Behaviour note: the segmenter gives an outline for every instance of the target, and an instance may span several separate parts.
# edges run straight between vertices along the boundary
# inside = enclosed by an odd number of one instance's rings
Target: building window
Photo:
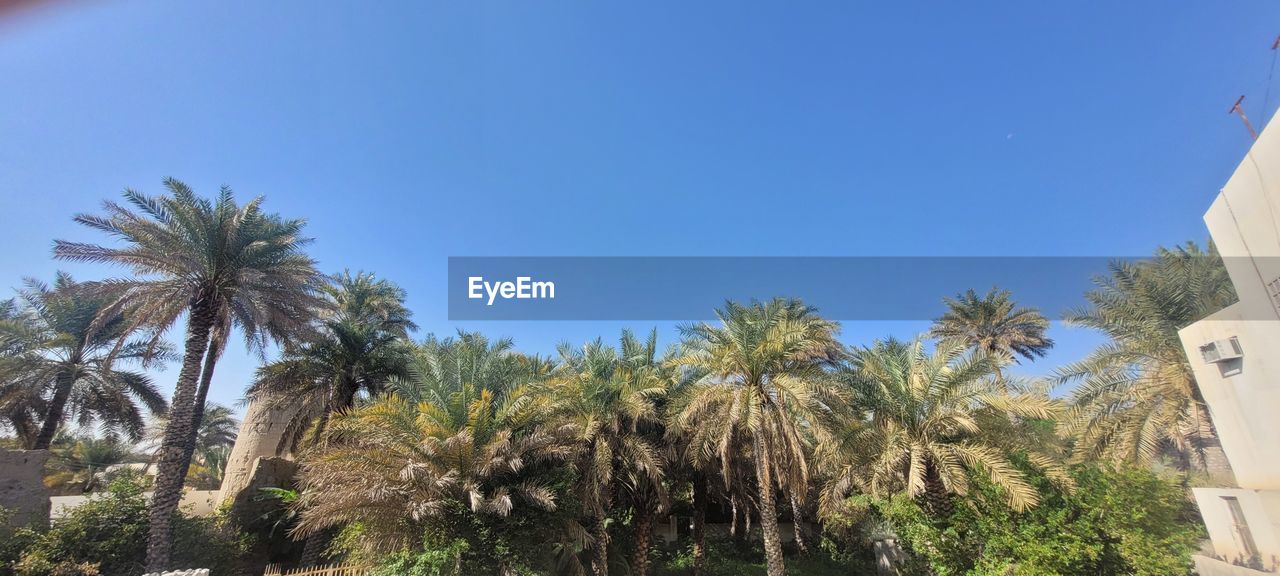
[[[1260,558],[1258,550],[1244,515],[1241,505],[1236,497],[1222,497],[1226,504],[1231,516],[1233,528],[1233,534],[1239,550],[1243,552],[1241,560],[1252,564]]]

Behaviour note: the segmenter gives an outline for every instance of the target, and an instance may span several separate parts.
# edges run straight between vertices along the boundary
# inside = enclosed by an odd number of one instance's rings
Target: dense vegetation
[[[469,332],[417,341],[403,290],[368,273],[321,275],[305,252],[302,223],[262,211],[260,198],[240,206],[228,189],[207,200],[172,179],[162,197],[126,192],[127,207],[107,202],[105,216],[81,215],[76,220],[113,238],[114,246],[58,241],[59,259],[120,264],[132,277],[81,283],[61,274],[51,288],[32,281],[19,299],[0,306],[0,418],[24,447],[50,446],[68,424],[97,425],[111,438],[142,439],[141,407],[158,416],[155,497],[148,505],[126,479],[49,530],[9,535],[3,551],[21,574],[111,574],[196,563],[231,572],[248,544],[221,520],[192,520],[175,511],[181,487],[226,462],[229,414],[204,404],[214,368],[234,329],[255,349],[281,344],[280,358],[262,365],[246,394],[255,401],[298,408],[282,446],[301,460],[296,486],[271,492],[284,506],[269,524],[303,542],[299,563],[341,559],[376,566],[379,574],[873,574],[873,545],[895,540],[905,551],[899,568],[909,574],[1185,574],[1200,528],[1177,476],[1226,466],[1175,331],[1234,298],[1216,253],[1189,246],[1160,250],[1150,262],[1116,264],[1065,320],[1100,330],[1110,343],[1043,382],[1012,376],[1010,365],[1039,358],[1052,346],[1048,319],[997,289],[958,295],[927,335],[848,346],[838,339],[840,326],[798,300],[727,302],[714,321],[683,326],[677,342],[661,350],[657,332],[562,346],[554,358],[519,353],[512,342]],[[181,361],[173,398],[166,406],[147,377],[118,367],[165,361]],[[686,522],[674,544],[654,543],[655,528],[672,514]],[[192,547],[174,545],[195,533],[217,546],[199,548],[220,558],[191,558]],[[161,337],[180,322],[186,324],[180,353],[167,348]],[[111,452],[86,438],[81,451]],[[1065,398],[1050,393],[1062,383],[1073,386]]]

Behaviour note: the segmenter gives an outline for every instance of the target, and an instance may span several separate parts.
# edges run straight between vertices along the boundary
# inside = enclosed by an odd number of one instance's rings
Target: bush
[[[1191,573],[1190,557],[1202,535],[1199,518],[1182,488],[1148,470],[1129,468],[1108,469],[1082,465],[1071,470],[1077,488],[1069,493],[1057,488],[1042,477],[1032,476],[1044,499],[1037,507],[1020,514],[1008,509],[998,489],[981,481],[948,519],[937,521],[930,518],[906,496],[872,503],[877,512],[890,521],[905,546],[928,562],[930,571],[938,575],[1000,576],[1011,573],[1033,576],[1088,574],[1103,575],[1167,576]]]
[[[718,537],[708,534],[703,574],[710,576],[765,576],[767,572],[763,551],[759,543],[745,551],[740,551],[731,540],[722,536]],[[875,573],[874,562],[861,556],[852,556],[837,559],[823,550],[814,550],[806,555],[787,555],[785,561],[788,576],[842,576],[871,575]],[[652,572],[656,576],[682,576],[692,574],[693,563],[691,542],[674,553],[655,545],[656,557]]]
[[[120,479],[111,483],[106,492],[92,497],[42,533],[29,532],[14,570],[18,576],[134,576],[143,572],[148,528],[147,504],[140,485],[129,479]],[[235,574],[237,559],[246,547],[243,538],[218,518],[190,518],[178,513],[175,517],[174,563],[179,566],[209,568],[213,574]]]

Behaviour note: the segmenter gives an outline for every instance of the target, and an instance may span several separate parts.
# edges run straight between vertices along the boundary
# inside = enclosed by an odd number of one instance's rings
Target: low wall
[[[30,524],[47,525],[50,511],[50,501],[48,492],[43,483],[42,469],[49,456],[48,450],[0,450],[0,506],[12,512],[8,522],[14,526],[22,526]]]
[[[184,492],[178,508],[186,514],[194,516],[209,516],[216,510],[218,490],[209,490],[199,491],[191,490]],[[47,515],[51,519],[60,519],[64,517],[72,510],[95,495],[90,493],[89,495],[57,496],[51,498],[51,508]],[[152,492],[147,492],[143,494],[148,499],[152,496]]]
[[[1205,556],[1199,555],[1193,556],[1197,573],[1201,576],[1263,576],[1276,574],[1276,572],[1264,572],[1241,566],[1234,565],[1226,562]]]

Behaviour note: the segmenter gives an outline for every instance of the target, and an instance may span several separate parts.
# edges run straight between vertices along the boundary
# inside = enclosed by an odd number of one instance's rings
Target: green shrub
[[[147,504],[140,485],[127,478],[111,482],[106,492],[94,496],[68,513],[67,517],[54,522],[47,532],[28,534],[15,567],[15,574],[23,576],[135,576],[143,572],[148,528]],[[218,518],[192,518],[179,514],[175,518],[174,564],[183,567],[209,568],[213,574],[235,574],[237,559],[247,546],[243,538]]]
[[[740,550],[729,538],[708,535],[703,574],[711,576],[765,576],[767,572],[763,551],[759,543],[746,550]],[[815,550],[806,555],[789,554],[784,559],[789,576],[844,576],[871,575],[875,573],[873,562],[867,558],[851,556],[844,558],[835,558],[823,550]],[[655,545],[655,559],[651,573],[657,576],[682,576],[692,574],[693,564],[692,547],[691,543],[673,551]]]
[[[905,546],[928,563],[931,571],[939,576],[1001,576],[1012,573],[1030,576],[1090,574],[1100,575],[1171,576],[1191,573],[1190,557],[1202,535],[1199,518],[1182,488],[1148,470],[1132,468],[1105,469],[1095,466],[1078,466],[1071,471],[1077,487],[1071,492],[1060,490],[1042,477],[1031,477],[1043,496],[1039,505],[1024,513],[1010,511],[998,489],[986,482],[977,482],[972,493],[958,504],[952,517],[941,521],[929,518],[911,499],[902,496],[871,504],[878,514],[889,520]]]

